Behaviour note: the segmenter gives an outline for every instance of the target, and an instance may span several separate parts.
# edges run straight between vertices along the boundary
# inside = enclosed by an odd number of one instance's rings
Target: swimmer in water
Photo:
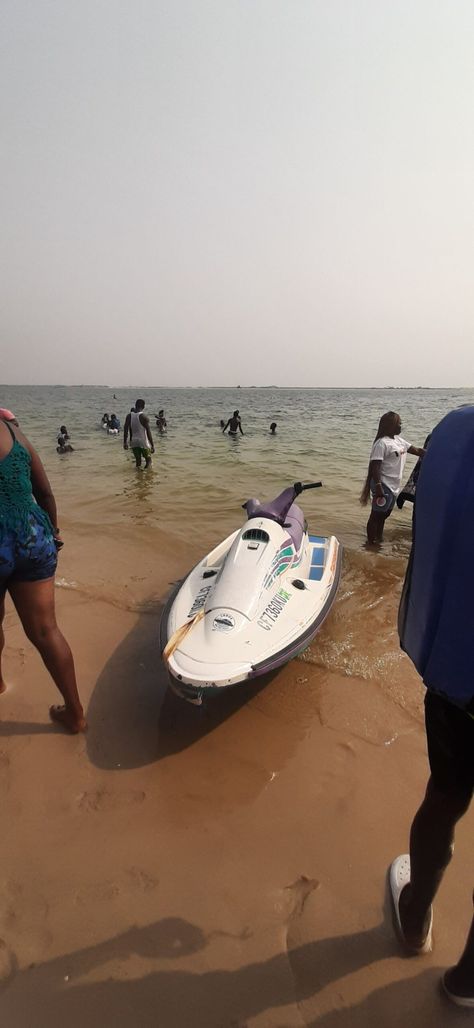
[[[69,452],[73,452],[73,447],[68,441],[70,436],[65,436],[61,433],[58,437],[57,442],[57,452],[60,454],[68,453]]]
[[[164,415],[164,409],[160,409],[157,416],[155,415],[156,426],[160,434],[164,434],[167,429],[167,424],[166,419]]]
[[[273,435],[275,435],[277,426],[277,423],[276,422],[272,422],[270,426],[270,433]]]
[[[109,415],[108,413],[104,413],[104,414],[101,421],[101,425],[104,430],[108,429],[109,425]]]
[[[225,433],[228,427],[229,431],[228,435],[233,436],[237,436],[238,430],[242,435],[244,434],[242,429],[240,416],[239,415],[239,410],[235,410],[231,418],[230,417],[221,432]]]
[[[118,434],[120,427],[120,421],[115,413],[112,413],[109,420],[108,427],[108,434]]]

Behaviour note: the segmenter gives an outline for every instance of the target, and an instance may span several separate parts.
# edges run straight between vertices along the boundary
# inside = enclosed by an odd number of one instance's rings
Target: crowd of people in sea
[[[413,545],[403,592],[399,623],[402,648],[408,653],[426,685],[425,712],[430,773],[425,796],[411,826],[410,852],[394,859],[389,875],[394,917],[399,938],[407,954],[422,955],[432,949],[433,901],[452,855],[455,825],[469,807],[474,789],[474,693],[471,645],[474,604],[471,583],[474,576],[474,548],[472,542],[472,504],[474,500],[474,472],[471,458],[474,435],[474,405],[450,412],[434,431],[427,448],[413,445],[402,436],[400,415],[390,410],[381,417],[370,455],[360,502],[372,501],[366,536],[371,546],[381,546],[384,526],[400,494],[406,456],[412,454],[428,464],[431,474],[421,473],[416,492]],[[40,458],[10,409],[0,408],[0,659],[4,646],[3,624],[5,593],[9,593],[29,640],[36,646],[64,701],[50,708],[50,717],[70,733],[85,732],[87,724],[77,685],[73,654],[55,619],[54,577],[62,544],[55,498]],[[447,996],[457,1005],[474,1008],[474,921],[473,917],[463,954],[441,979]],[[139,399],[126,417],[123,432],[124,449],[131,447],[137,467],[150,467],[154,444],[144,400]],[[233,435],[243,432],[238,409],[220,428]],[[68,427],[61,425],[57,448],[59,453],[72,452]],[[116,415],[103,414],[102,427],[117,435],[121,424]],[[164,409],[155,417],[158,432],[167,431]],[[0,693],[6,689],[0,666]],[[438,461],[444,472],[436,478]]]
[[[148,469],[152,466],[152,456],[155,452],[153,436],[149,416],[145,412],[146,403],[143,399],[139,398],[126,416],[124,424],[123,437],[124,450],[131,449],[135,460],[136,467]],[[232,438],[244,434],[239,410],[235,409],[226,422],[221,418],[219,427]],[[118,436],[121,428],[121,422],[116,413],[110,413],[104,412],[100,424],[102,429],[109,435]],[[57,453],[62,454],[74,452],[67,429],[63,424],[60,429],[57,444]],[[167,434],[167,422],[163,407],[154,416],[156,430],[161,437]],[[268,430],[273,437],[276,433],[277,423],[272,421]]]

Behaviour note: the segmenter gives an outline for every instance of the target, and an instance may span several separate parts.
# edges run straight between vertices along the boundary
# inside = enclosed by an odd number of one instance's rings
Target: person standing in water
[[[128,440],[130,436],[130,445],[134,455],[137,468],[141,468],[143,457],[145,461],[145,468],[149,468],[152,463],[151,455],[155,452],[148,416],[144,414],[145,401],[142,399],[138,399],[134,407],[127,416],[124,425],[124,448],[126,451],[129,447]]]
[[[367,525],[367,538],[370,545],[380,545],[383,539],[384,524],[392,511],[401,486],[406,457],[408,453],[421,457],[425,454],[424,448],[413,446],[401,436],[401,420],[398,413],[390,411],[384,414],[380,420],[377,433],[371,451],[367,476],[360,498],[361,504],[366,505],[370,495],[372,495],[372,509]]]
[[[0,662],[5,640],[2,626],[5,612],[5,592],[9,592],[28,638],[35,645],[64,700],[64,705],[50,707],[50,717],[72,733],[84,731],[87,726],[77,687],[73,657],[69,646],[56,623],[55,612],[54,579],[57,563],[57,551],[63,545],[59,533],[55,500],[40,458],[26,437],[18,427],[1,419],[0,424]],[[6,689],[0,665],[0,693]]]
[[[276,422],[272,422],[270,425],[270,433],[274,436],[276,432],[277,424]]]
[[[239,414],[239,410],[235,410],[232,416],[223,427],[222,432],[225,433],[228,427],[229,431],[229,435],[236,436],[239,430],[242,435],[244,434],[242,430],[241,421]]]

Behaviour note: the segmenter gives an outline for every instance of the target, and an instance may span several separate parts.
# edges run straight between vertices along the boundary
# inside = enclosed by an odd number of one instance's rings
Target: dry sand
[[[0,793],[2,804],[0,899],[0,1019],[5,1028],[257,1028],[358,1028],[412,1025],[439,1028],[467,1022],[469,1015],[452,1008],[439,992],[440,972],[459,957],[471,916],[471,860],[469,815],[458,830],[455,858],[435,906],[435,953],[425,958],[405,959],[394,938],[386,892],[386,869],[393,857],[406,849],[409,826],[428,776],[422,719],[410,715],[373,683],[324,672],[298,660],[258,687],[236,689],[220,699],[206,712],[186,705],[169,695],[157,651],[158,599],[189,562],[184,550],[178,562],[170,555],[152,580],[148,562],[136,555],[132,600],[151,597],[137,612],[113,604],[114,581],[103,581],[103,600],[58,588],[58,618],[73,648],[90,723],[88,737],[68,737],[47,721],[47,706],[57,698],[47,675],[8,607],[5,676],[10,685],[0,702]],[[80,543],[64,558],[60,576],[80,578]],[[407,660],[407,687],[422,694]],[[106,566],[110,556],[101,542],[94,557]],[[118,582],[120,560],[113,567]]]

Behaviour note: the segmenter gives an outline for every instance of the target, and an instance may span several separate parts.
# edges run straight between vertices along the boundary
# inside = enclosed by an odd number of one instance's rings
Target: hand
[[[54,540],[56,548],[59,551],[64,545],[64,543],[60,536],[60,531],[58,528],[54,528]]]
[[[153,445],[151,448],[151,453],[154,454],[155,452],[155,448]]]
[[[384,493],[383,487],[381,483],[377,483],[376,485],[375,492],[376,496],[384,498],[385,494]]]
[[[128,443],[124,443],[123,446],[124,450],[128,450],[128,447],[129,449]]]

